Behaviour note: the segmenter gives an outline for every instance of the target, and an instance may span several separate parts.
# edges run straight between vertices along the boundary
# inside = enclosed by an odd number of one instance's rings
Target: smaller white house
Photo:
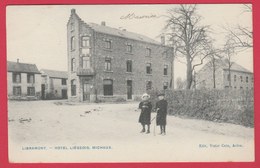
[[[40,99],[41,97],[41,74],[36,65],[34,64],[20,63],[18,58],[17,62],[15,62],[7,61],[7,73],[8,93],[8,99],[27,100],[33,100]]]

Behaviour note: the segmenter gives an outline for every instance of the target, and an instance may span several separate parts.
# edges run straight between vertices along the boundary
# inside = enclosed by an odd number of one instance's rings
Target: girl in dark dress
[[[145,133],[149,134],[150,132],[151,116],[152,105],[150,101],[149,102],[150,97],[149,95],[145,93],[142,97],[142,100],[139,105],[139,109],[141,109],[141,112],[139,118],[139,123],[141,123],[142,127],[141,133],[144,133],[145,131],[145,125],[147,125],[147,132]]]
[[[161,132],[160,134],[162,135],[166,135],[166,124],[167,108],[168,104],[166,100],[164,98],[164,94],[159,94],[158,96],[159,100],[156,104],[157,115],[156,118],[156,123],[157,127],[159,124]]]

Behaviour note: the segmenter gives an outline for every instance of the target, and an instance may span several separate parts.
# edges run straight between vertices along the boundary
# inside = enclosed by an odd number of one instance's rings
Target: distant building
[[[164,37],[161,38],[161,42],[159,42],[140,34],[130,32],[124,29],[121,30],[107,26],[105,22],[100,23],[102,24],[88,23],[84,22],[76,13],[75,9],[72,9],[70,17],[67,26],[68,74],[68,100],[83,101],[109,100],[116,99],[120,99],[131,100],[139,97],[148,90],[153,89],[157,89],[159,90],[173,88],[173,48],[166,46]]]
[[[68,72],[66,71],[60,71],[43,69],[41,71],[42,80],[41,89],[42,94],[42,99],[67,99],[67,86]]]
[[[41,76],[40,72],[35,64],[20,63],[18,58],[17,62],[15,62],[7,61],[7,73],[8,93],[8,98],[11,99],[27,100],[28,99],[40,99],[41,95]]]
[[[216,89],[228,89],[226,88],[235,89],[253,89],[254,85],[253,79],[253,73],[248,70],[240,65],[232,61],[232,65],[230,69],[230,75],[229,72],[228,63],[222,60],[217,59],[215,63],[215,68],[216,66],[215,73],[215,79]],[[196,74],[195,78],[196,82],[196,88],[200,89],[202,88],[206,88],[210,89],[214,87],[213,80],[213,70],[212,66],[210,62],[209,62],[203,66]]]

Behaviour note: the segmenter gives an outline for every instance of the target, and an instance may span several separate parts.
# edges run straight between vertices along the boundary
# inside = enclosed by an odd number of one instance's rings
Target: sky
[[[105,20],[107,26],[118,28],[144,35],[159,41],[159,37],[165,24],[165,18],[161,16],[166,14],[167,9],[176,7],[176,5],[165,4],[167,5],[47,5],[7,6],[7,61],[13,61],[20,60],[20,62],[36,64],[39,69],[67,70],[67,40],[66,27],[70,14],[72,8],[76,9],[76,13],[86,22],[100,23]],[[252,14],[243,12],[244,6],[241,4],[200,4],[198,7],[198,14],[202,16],[201,24],[210,26],[212,31],[212,36],[215,40],[215,44],[217,47],[224,43],[224,31],[223,27],[233,27],[239,24],[248,27],[252,27]],[[234,57],[234,61],[253,72],[253,53],[251,48],[247,50],[239,53]],[[186,68],[184,64],[176,60],[174,64],[175,79],[179,77],[185,79]],[[149,16],[153,15],[157,17],[138,19],[123,19],[121,18],[133,13],[137,16]],[[202,67],[201,65],[198,69]]]

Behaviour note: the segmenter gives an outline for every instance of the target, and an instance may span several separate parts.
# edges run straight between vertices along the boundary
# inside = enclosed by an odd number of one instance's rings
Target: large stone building
[[[240,65],[234,62],[231,63],[230,74],[229,71],[229,64],[228,62],[223,60],[217,59],[215,62],[215,88],[218,89],[228,89],[226,88],[235,89],[253,89],[253,83],[254,85],[253,78],[253,73],[248,70]],[[200,89],[203,88],[207,88],[209,89],[214,88],[213,71],[213,67],[211,62],[209,62],[203,66],[196,74],[195,78],[196,82],[196,88]]]
[[[8,94],[8,99],[27,100],[31,100],[40,99],[41,93],[41,76],[40,72],[35,64],[20,63],[18,58],[17,62],[15,62],[7,61],[7,74]]]
[[[172,81],[173,73],[173,49],[164,44],[164,37],[161,38],[162,42],[158,42],[145,36],[127,31],[109,27],[104,21],[101,24],[89,23],[84,22],[76,13],[75,9],[72,9],[70,17],[67,24],[68,78],[68,97],[70,100],[81,101],[90,101],[120,99],[132,100],[139,96],[148,90],[153,88],[160,90],[168,88],[175,82]]]
[[[66,71],[59,71],[55,70],[41,69],[42,79],[41,89],[42,93],[41,92],[42,99],[67,99],[67,86],[68,72]]]

